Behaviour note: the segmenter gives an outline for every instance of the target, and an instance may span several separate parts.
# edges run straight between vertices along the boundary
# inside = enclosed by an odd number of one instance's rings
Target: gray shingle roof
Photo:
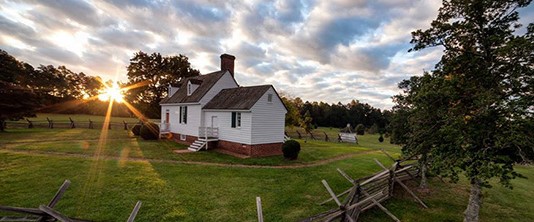
[[[273,85],[259,85],[261,86],[240,87],[236,88],[224,89],[219,92],[216,96],[203,107],[203,109],[220,109],[243,110],[249,110],[265,93]]]
[[[177,103],[192,103],[199,102],[202,98],[213,86],[224,74],[227,71],[217,71],[212,73],[187,78],[180,82],[179,89],[172,97],[168,97],[161,100],[160,104]],[[189,96],[187,96],[187,84],[190,79],[192,83],[198,83],[199,87]]]

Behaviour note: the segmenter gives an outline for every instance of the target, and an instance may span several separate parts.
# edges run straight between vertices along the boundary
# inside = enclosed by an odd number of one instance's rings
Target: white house
[[[193,151],[204,149],[220,148],[232,152],[249,156],[261,156],[278,155],[282,153],[281,148],[284,138],[285,115],[287,110],[278,94],[272,85],[264,85],[243,87],[238,85],[234,77],[234,63],[235,57],[224,53],[221,57],[221,70],[207,74],[186,78],[177,85],[169,87],[169,96],[161,101],[162,123],[160,129],[162,134],[168,133],[177,141],[189,144],[189,149]]]

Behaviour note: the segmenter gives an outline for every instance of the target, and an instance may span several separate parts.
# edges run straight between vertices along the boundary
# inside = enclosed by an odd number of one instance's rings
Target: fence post
[[[74,121],[70,118],[72,117],[69,117],[69,119],[71,123],[70,127],[72,128],[76,128],[75,125]]]
[[[309,132],[311,139],[316,140],[316,139],[311,131]]]
[[[128,130],[128,123],[123,120],[124,128],[124,130]]]
[[[28,123],[28,128],[34,128],[33,122],[26,118],[26,119]]]
[[[111,129],[111,124],[112,124],[110,120],[108,124],[108,129]]]
[[[261,199],[260,197],[256,197],[257,211],[258,218],[258,222],[263,222],[263,215],[262,208]]]
[[[47,118],[48,124],[48,128],[53,129],[53,120],[52,120],[47,117],[46,120]]]
[[[89,129],[93,129],[94,128],[93,123],[90,118],[89,121]]]
[[[328,142],[329,140],[329,138],[327,134],[325,134],[327,133],[323,131],[323,132],[325,136],[325,141]]]

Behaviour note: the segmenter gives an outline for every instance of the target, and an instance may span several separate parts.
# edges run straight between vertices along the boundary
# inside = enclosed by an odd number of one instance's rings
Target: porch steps
[[[207,141],[199,139],[197,140],[188,147],[188,150],[195,152],[200,151],[203,147],[204,149],[207,143]]]

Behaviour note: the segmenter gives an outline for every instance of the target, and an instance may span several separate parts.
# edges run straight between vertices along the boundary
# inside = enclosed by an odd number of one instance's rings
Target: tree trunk
[[[5,120],[4,119],[0,119],[0,132],[3,132],[5,129]]]
[[[422,189],[426,189],[428,188],[427,181],[426,173],[427,171],[426,161],[425,160],[422,164],[421,162],[421,179],[419,188]]]
[[[427,181],[426,172],[427,174],[427,155],[423,153],[420,164],[421,175],[421,179],[419,188],[422,190],[426,190],[428,188]]]
[[[476,179],[471,179],[471,189],[469,198],[469,202],[467,208],[464,213],[464,222],[478,222],[479,220],[479,212],[482,202],[481,184],[480,180]]]

